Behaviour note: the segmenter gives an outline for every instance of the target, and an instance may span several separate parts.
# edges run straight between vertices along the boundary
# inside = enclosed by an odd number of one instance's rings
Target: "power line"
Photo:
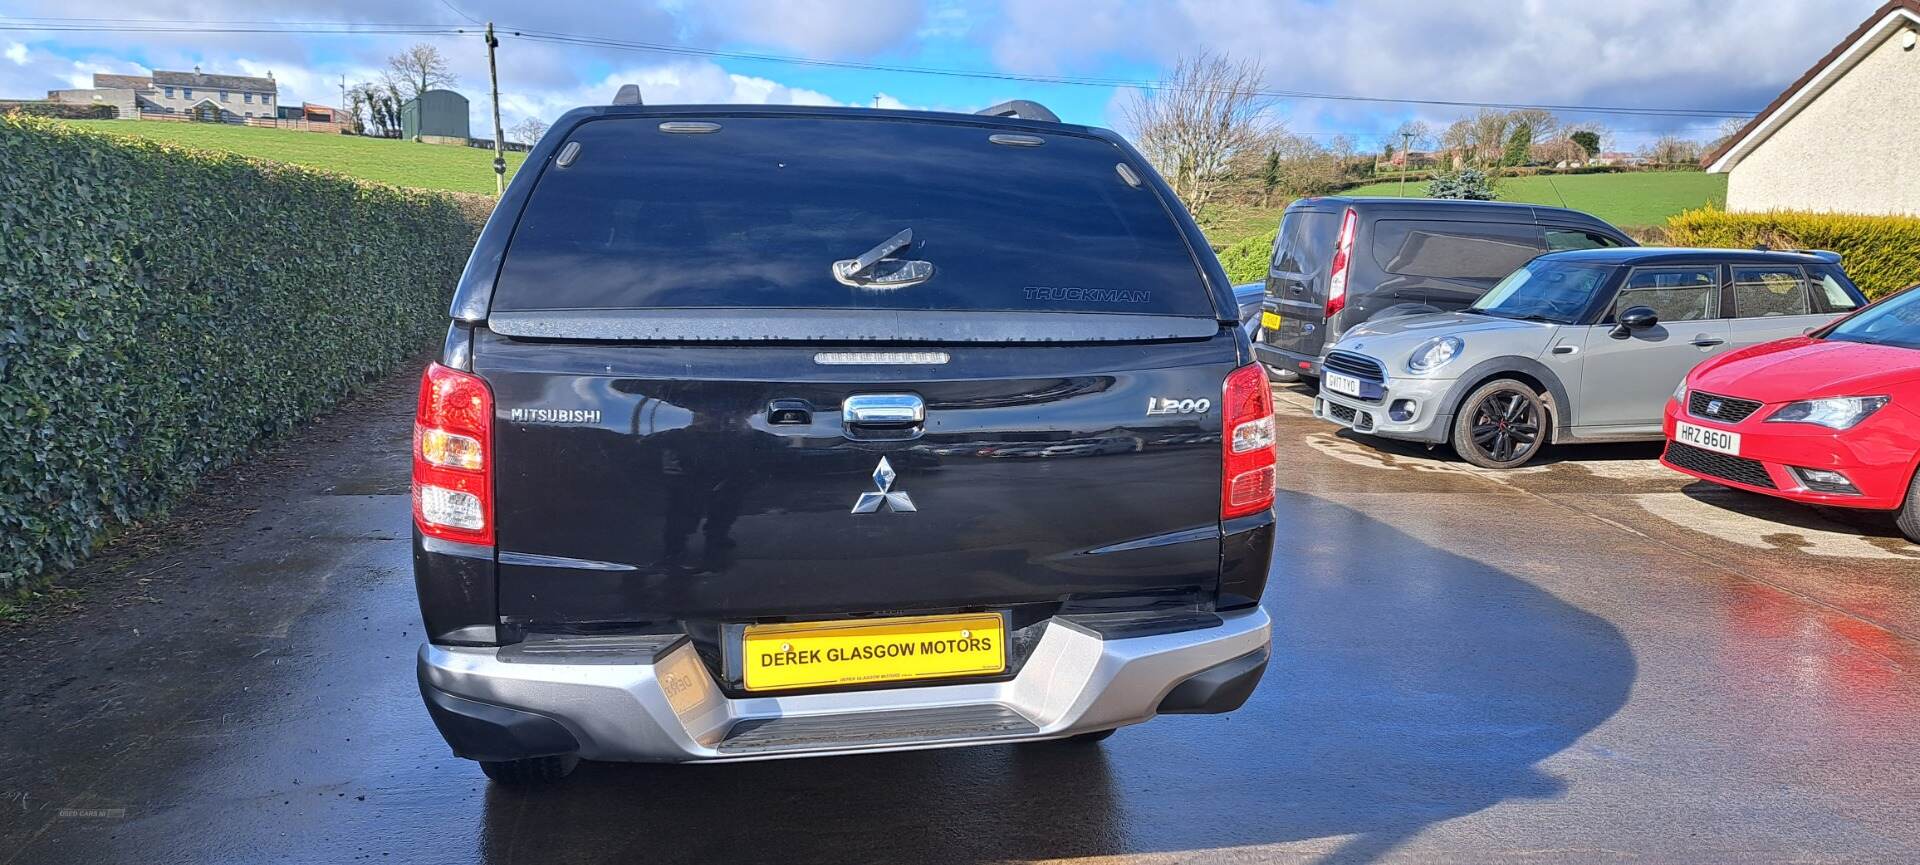
[[[1082,86],[1123,87],[1157,90],[1175,89],[1165,82],[1134,79],[1047,75],[952,69],[800,57],[653,43],[517,28],[509,33],[536,41],[591,47],[874,71]],[[1352,95],[1293,90],[1260,90],[1257,95],[1275,98],[1426,105],[1453,107],[1475,107],[1506,110],[1537,109],[1575,113],[1714,118],[1753,116],[1753,112],[1712,109],[1538,104]]]
[[[202,35],[242,34],[253,35],[461,35],[478,31],[460,28],[346,24],[318,27],[281,27],[244,25],[203,27],[186,27],[166,25],[118,26],[105,27],[55,24],[51,25],[19,25],[0,23],[0,31],[115,33],[156,33]]]
[[[449,0],[440,0],[441,4],[460,17],[475,25],[482,25],[484,22],[465,12]]]
[[[537,42],[609,49],[868,71],[1075,86],[1124,87],[1161,91],[1176,89],[1166,82],[1136,79],[1018,73],[813,58],[608,38],[526,28],[503,28],[507,34]],[[52,22],[45,24],[0,24],[0,31],[101,32],[326,35],[465,35],[479,32],[459,25],[429,24],[414,25],[331,22],[278,22],[256,21],[208,22],[150,19],[128,22],[116,19],[50,18],[22,18],[10,16],[0,20]],[[1255,94],[1270,98],[1508,110],[1537,109],[1568,113],[1708,119],[1750,117],[1755,112],[1697,108],[1665,108],[1630,106],[1539,104],[1327,93],[1298,90],[1260,90]],[[473,20],[448,0],[440,1],[455,13]]]

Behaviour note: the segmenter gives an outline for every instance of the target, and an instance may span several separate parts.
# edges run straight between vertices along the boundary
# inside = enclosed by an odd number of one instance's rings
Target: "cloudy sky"
[[[478,34],[127,33],[72,30],[129,20],[231,22],[343,22],[473,29],[473,21],[496,21],[504,33],[498,69],[507,124],[530,114],[549,121],[573,105],[605,102],[622,82],[640,83],[648,102],[814,103],[968,110],[1013,97],[1039,99],[1069,121],[1119,127],[1124,88],[1110,83],[1044,83],[1005,76],[1047,76],[1122,82],[1159,79],[1179,57],[1201,48],[1262,62],[1269,87],[1290,92],[1398,99],[1756,111],[1876,8],[1881,0],[1614,0],[1577,4],[1548,0],[1484,0],[1458,3],[1312,0],[1138,0],[669,0],[508,2],[504,0],[143,0],[6,0],[0,4],[0,98],[38,97],[48,89],[88,85],[92,73],[191,68],[277,77],[283,101],[340,102],[340,83],[373,79],[389,55],[416,41],[434,42],[450,59],[473,106],[476,135],[486,128],[486,53]],[[1291,131],[1323,137],[1346,133],[1368,148],[1408,117],[1443,126],[1469,109],[1404,103],[1288,98],[1277,106]],[[1721,121],[1702,118],[1596,115],[1615,131],[1615,146],[1630,150],[1667,131],[1709,138]],[[537,32],[691,49],[679,52],[562,43],[529,37]],[[884,69],[801,63],[783,57],[878,66]],[[963,71],[972,75],[927,74],[909,69]]]

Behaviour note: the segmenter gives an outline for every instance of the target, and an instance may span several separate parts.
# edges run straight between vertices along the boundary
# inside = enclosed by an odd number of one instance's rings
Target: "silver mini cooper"
[[[1664,404],[1692,367],[1712,355],[1806,332],[1866,302],[1833,253],[1748,250],[1617,248],[1551,253],[1529,261],[1464,310],[1376,320],[1349,330],[1326,357],[1316,415],[1362,434],[1451,446],[1466,460],[1484,468],[1513,468],[1535,459],[1549,443],[1659,440]]]

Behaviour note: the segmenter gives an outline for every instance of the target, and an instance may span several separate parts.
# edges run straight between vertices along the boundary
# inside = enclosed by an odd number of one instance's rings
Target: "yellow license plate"
[[[1276,313],[1264,311],[1261,314],[1261,322],[1263,328],[1271,330],[1277,330],[1281,327],[1282,321],[1282,317]]]
[[[745,631],[742,658],[745,690],[756,691],[877,683],[907,680],[994,674],[1006,670],[1004,617],[996,613],[982,613],[748,626]]]

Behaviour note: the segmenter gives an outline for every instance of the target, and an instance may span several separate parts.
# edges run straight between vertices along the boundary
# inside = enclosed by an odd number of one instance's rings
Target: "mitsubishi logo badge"
[[[882,457],[872,475],[877,491],[861,493],[851,512],[857,514],[879,512],[883,503],[890,512],[913,512],[917,510],[907,492],[891,490],[896,476],[887,459]]]

